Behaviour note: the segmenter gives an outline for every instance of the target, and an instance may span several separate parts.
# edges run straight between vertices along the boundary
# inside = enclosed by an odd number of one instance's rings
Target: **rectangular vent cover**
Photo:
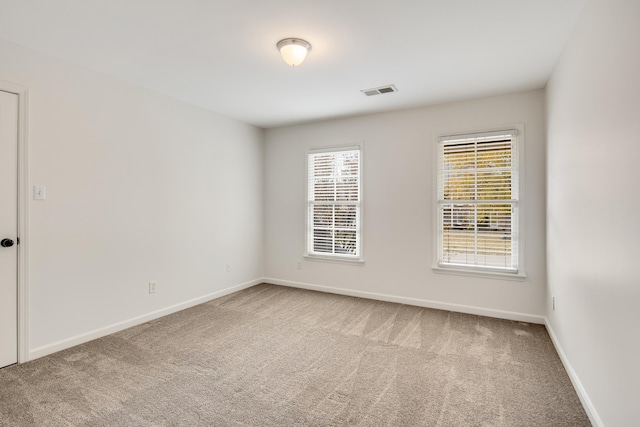
[[[393,85],[386,85],[388,86],[383,86],[381,87],[363,90],[360,91],[365,94],[367,96],[372,96],[376,95],[389,93],[396,92],[398,91],[396,87]]]

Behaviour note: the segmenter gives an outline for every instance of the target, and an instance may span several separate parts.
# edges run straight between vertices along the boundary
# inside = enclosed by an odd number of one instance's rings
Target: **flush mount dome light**
[[[282,40],[277,43],[277,47],[286,63],[293,67],[300,65],[304,60],[311,47],[310,43],[304,40],[297,38],[288,38]]]

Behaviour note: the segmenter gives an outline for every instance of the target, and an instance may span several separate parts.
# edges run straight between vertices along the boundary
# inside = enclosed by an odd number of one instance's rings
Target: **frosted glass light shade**
[[[311,48],[310,44],[304,40],[300,39],[291,38],[287,39],[284,39],[278,42],[277,46],[285,62],[290,66],[295,67],[301,64],[304,60],[308,52]]]

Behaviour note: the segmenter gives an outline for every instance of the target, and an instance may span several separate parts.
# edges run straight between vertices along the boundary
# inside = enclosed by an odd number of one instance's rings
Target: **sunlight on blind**
[[[441,138],[439,144],[438,169],[439,265],[469,267],[517,272],[518,266],[517,214],[518,204],[518,176],[515,138],[516,132]]]

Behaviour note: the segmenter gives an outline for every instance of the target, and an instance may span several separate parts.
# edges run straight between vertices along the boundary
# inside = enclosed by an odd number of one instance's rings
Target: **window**
[[[357,146],[327,151],[310,151],[307,156],[308,185],[307,194],[307,255],[354,260],[359,260],[361,256],[361,151]]]
[[[439,138],[438,145],[437,191],[438,227],[438,267],[467,269],[490,272],[519,273],[518,209],[519,203],[517,129],[480,134],[448,136]]]

